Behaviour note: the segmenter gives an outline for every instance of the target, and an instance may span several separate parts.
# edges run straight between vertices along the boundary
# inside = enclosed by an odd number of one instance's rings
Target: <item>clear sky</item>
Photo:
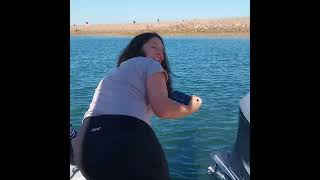
[[[250,16],[250,0],[159,0],[155,1],[145,0],[70,0],[70,24],[83,24],[87,21],[89,24],[130,23],[134,20],[137,22],[154,22],[159,18],[160,21],[177,20],[191,20],[195,18],[201,19],[212,18],[234,17],[245,16]]]

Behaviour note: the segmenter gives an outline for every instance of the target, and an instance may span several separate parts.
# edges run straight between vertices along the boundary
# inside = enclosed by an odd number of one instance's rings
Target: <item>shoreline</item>
[[[230,37],[228,36],[235,37],[250,37],[250,33],[195,33],[186,33],[168,34],[158,33],[159,35],[164,36],[184,36],[197,37],[201,36],[216,37]],[[110,33],[106,34],[100,33],[80,33],[74,34],[72,33],[69,35],[74,36],[128,36],[133,37],[137,35],[139,34],[134,34],[116,33]]]
[[[188,21],[169,21],[163,22],[143,23],[109,24],[94,24],[76,25],[70,26],[70,35],[90,35],[113,36],[134,36],[146,32],[155,32],[160,35],[169,36],[239,36],[250,37],[250,17],[242,17],[238,18],[211,19],[196,19]]]

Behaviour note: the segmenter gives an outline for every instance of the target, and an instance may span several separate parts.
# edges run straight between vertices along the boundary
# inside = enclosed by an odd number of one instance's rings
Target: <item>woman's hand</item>
[[[198,111],[200,108],[202,104],[202,101],[200,97],[193,95],[192,95],[189,103],[188,106],[187,106],[190,113],[191,114]]]

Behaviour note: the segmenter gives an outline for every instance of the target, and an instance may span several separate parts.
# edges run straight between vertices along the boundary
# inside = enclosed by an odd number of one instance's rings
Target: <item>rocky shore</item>
[[[145,32],[156,32],[162,35],[242,35],[249,36],[250,32],[250,17],[240,17],[236,18],[232,18],[210,19],[198,19],[188,20],[172,21],[160,22],[162,21],[150,22],[151,23],[143,22],[144,23],[135,22],[124,24],[90,24],[87,22],[81,25],[77,25],[75,24],[70,26],[70,33],[74,35],[78,34],[89,35],[134,35]]]

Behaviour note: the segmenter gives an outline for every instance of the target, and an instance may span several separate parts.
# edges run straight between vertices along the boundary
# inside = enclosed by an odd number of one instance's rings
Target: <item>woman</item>
[[[167,162],[162,148],[154,132],[151,127],[150,118],[153,113],[160,118],[181,118],[199,110],[202,102],[200,98],[196,96],[192,96],[188,105],[181,104],[171,100],[168,96],[172,91],[169,66],[162,38],[157,33],[143,33],[133,38],[129,44],[123,51],[119,57],[116,70],[105,76],[100,82],[96,90],[88,111],[85,113],[83,123],[77,136],[78,142],[75,154],[77,159],[77,163],[83,175],[88,179],[158,179],[160,180],[169,179],[169,174]]]

